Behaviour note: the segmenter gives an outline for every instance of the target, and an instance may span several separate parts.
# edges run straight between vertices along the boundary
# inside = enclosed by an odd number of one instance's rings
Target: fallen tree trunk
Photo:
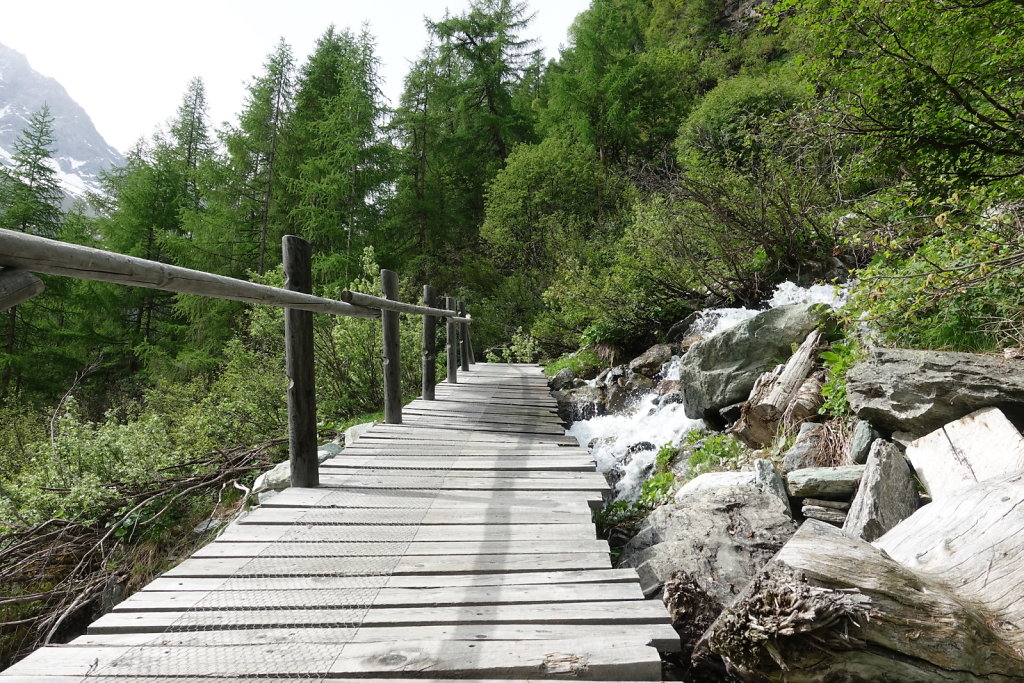
[[[815,520],[807,521],[731,606],[725,610],[704,635],[696,653],[709,649],[723,656],[743,675],[793,683],[828,680],[921,683],[952,681],[1020,681],[1024,675],[1024,554],[1019,540],[1024,532],[1024,473],[971,487],[953,505],[924,507],[873,544],[844,536],[840,530]]]
[[[822,333],[818,330],[813,330],[785,365],[778,366],[772,371],[761,375],[755,383],[748,400],[743,406],[740,418],[732,430],[740,439],[753,448],[763,447],[772,441],[779,423],[803,388],[814,366],[817,348],[821,345]],[[808,418],[819,406],[814,405],[814,399],[803,396],[800,408],[793,413],[798,421]],[[804,393],[814,393],[812,388],[819,385],[811,382]]]

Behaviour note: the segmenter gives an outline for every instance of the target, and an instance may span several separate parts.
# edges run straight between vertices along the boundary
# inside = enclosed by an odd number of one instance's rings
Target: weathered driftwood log
[[[1024,438],[998,408],[987,408],[970,414],[912,442],[907,448],[907,457],[913,465],[918,476],[933,500],[939,501],[955,495],[957,491],[980,481],[1024,469]]]
[[[801,395],[801,406],[792,414],[795,419],[806,419],[817,410],[816,399],[802,394],[816,394],[820,392],[820,383],[805,384],[814,366],[817,351],[822,342],[822,333],[815,329],[807,336],[802,344],[784,365],[777,366],[774,370],[759,377],[742,409],[740,418],[733,430],[742,441],[755,448],[766,445],[772,441],[779,423],[796,398]]]
[[[814,519],[834,525],[843,526],[847,519],[847,512],[827,507],[815,505],[809,505],[805,503],[802,507],[802,513],[805,518],[810,519]]]
[[[873,544],[846,536],[832,526],[809,519],[758,576],[707,631],[697,649],[718,652],[747,677],[794,683],[817,681],[926,683],[951,681],[1020,681],[1024,675],[1024,552],[1020,539],[1024,531],[1024,472],[1001,480],[983,483],[961,493],[954,505],[924,507]]]

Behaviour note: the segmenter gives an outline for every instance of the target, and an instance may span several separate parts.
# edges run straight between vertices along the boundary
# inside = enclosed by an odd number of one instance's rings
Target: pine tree
[[[48,105],[44,106],[30,117],[28,124],[14,143],[13,166],[4,170],[5,178],[0,187],[0,227],[46,237],[55,237],[59,231],[62,217],[61,202],[64,196],[51,163],[53,147],[55,140],[52,117]]]
[[[382,204],[389,192],[393,147],[382,131],[382,123],[386,112],[379,86],[378,64],[371,37],[365,31],[357,36],[348,31],[339,31],[332,26],[318,40],[316,48],[302,70],[297,89],[294,112],[289,121],[288,167],[285,181],[288,191],[289,219],[293,230],[313,243],[317,278],[319,282],[347,281],[356,273],[363,241],[380,229],[383,209]]]
[[[54,142],[53,119],[48,106],[44,106],[30,117],[28,124],[14,143],[13,166],[3,171],[0,181],[0,227],[45,237],[55,238],[60,230],[62,218],[61,205],[63,194],[51,163]],[[52,302],[46,303],[51,297],[37,298],[7,312],[2,353],[0,353],[0,393],[5,395],[19,388],[31,360],[28,346],[50,348],[52,326],[48,326],[42,315]]]

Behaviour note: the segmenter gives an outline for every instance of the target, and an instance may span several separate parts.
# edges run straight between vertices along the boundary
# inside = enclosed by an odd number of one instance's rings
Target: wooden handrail
[[[0,228],[0,265],[32,272],[155,289],[321,313],[364,318],[380,318],[380,311],[313,295],[166,264],[140,258],[7,230]]]
[[[384,357],[386,423],[401,423],[399,313],[423,315],[425,335],[432,335],[428,345],[424,338],[424,399],[434,399],[433,386],[427,390],[426,381],[433,381],[433,332],[435,324],[446,323],[448,339],[448,382],[456,383],[459,349],[459,329],[462,333],[463,370],[468,370],[467,360],[472,358],[465,304],[446,296],[443,308],[436,308],[432,288],[426,288],[424,306],[397,301],[398,278],[392,271],[382,271],[383,298],[345,290],[340,301],[312,295],[311,254],[308,242],[296,236],[283,236],[282,247],[286,279],[285,289],[13,231],[0,228],[0,310],[12,307],[42,291],[42,283],[32,273],[63,276],[286,308],[286,370],[290,381],[288,395],[291,484],[298,487],[314,487],[318,485],[312,321],[311,312],[361,318],[382,318]]]
[[[347,303],[364,307],[409,314],[434,316],[442,318],[457,317],[459,313],[455,310],[451,310],[402,302],[349,290],[343,290],[340,296],[341,300]]]

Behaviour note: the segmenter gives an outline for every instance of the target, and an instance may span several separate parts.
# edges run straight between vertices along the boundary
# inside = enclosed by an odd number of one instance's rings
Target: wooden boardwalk
[[[611,569],[607,543],[596,539],[591,514],[609,488],[586,451],[564,436],[542,373],[536,365],[477,364],[454,385],[438,384],[436,401],[415,400],[405,408],[403,425],[379,425],[320,468],[320,489],[288,488],[230,527],[217,539],[97,620],[84,635],[66,645],[46,647],[1,674],[0,682],[248,680],[509,679],[660,680],[659,651],[678,651],[679,642],[661,602],[643,600],[635,571]]]

